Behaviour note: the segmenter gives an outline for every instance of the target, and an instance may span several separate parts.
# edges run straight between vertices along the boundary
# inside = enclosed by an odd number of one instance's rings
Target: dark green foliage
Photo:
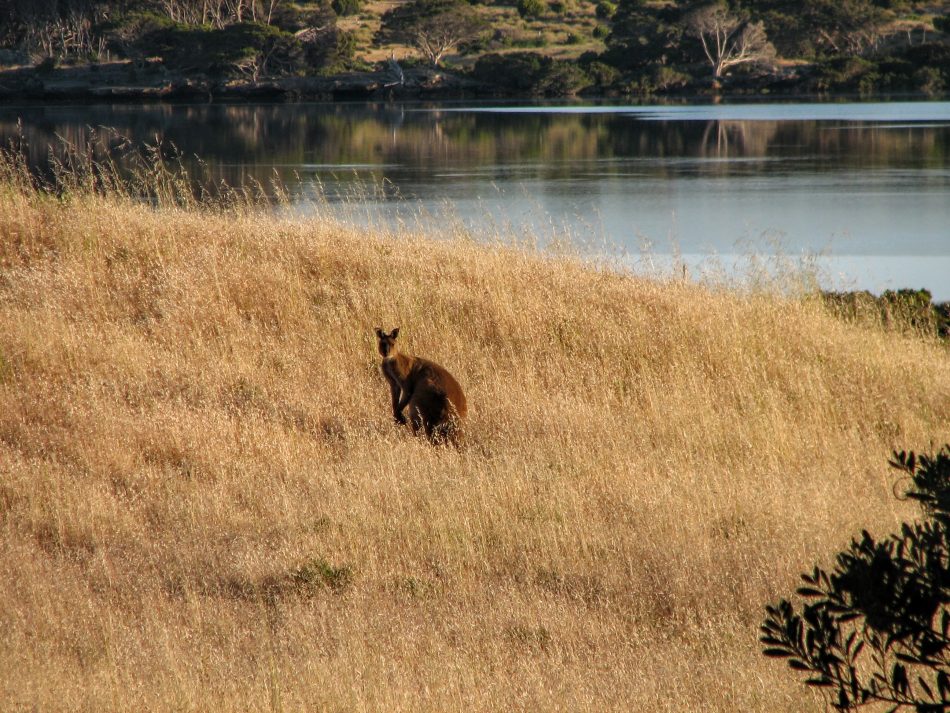
[[[950,46],[940,43],[931,43],[903,48],[900,54],[869,59],[846,57],[818,63],[815,79],[816,89],[827,90],[891,91],[914,89],[930,93],[938,93],[950,87]]]
[[[613,86],[618,81],[620,74],[618,70],[602,62],[594,60],[587,63],[584,68],[587,74],[595,86],[602,88],[607,88]]]
[[[684,29],[681,10],[675,6],[654,7],[643,0],[621,0],[612,18],[612,30],[606,41],[607,51],[604,56],[605,61],[621,69],[635,69],[657,64],[662,65],[690,61],[683,48]]]
[[[332,0],[332,6],[337,15],[342,16],[349,16],[358,14],[360,12],[362,5],[362,0]]]
[[[97,28],[107,40],[112,50],[132,59],[141,59],[154,49],[140,40],[149,34],[176,29],[179,25],[166,16],[155,12],[146,10],[121,14],[103,23]]]
[[[817,65],[813,81],[816,89],[823,91],[834,89],[856,89],[866,77],[873,77],[874,63],[866,59],[858,57],[842,57],[822,62]]]
[[[300,3],[278,2],[267,17],[270,22],[240,22],[226,13],[216,14],[209,11],[211,4],[185,3],[176,6],[179,14],[188,17],[187,21],[174,21],[162,4],[143,0],[61,0],[57,2],[14,0],[14,17],[23,36],[48,44],[56,56],[65,60],[86,57],[94,61],[98,56],[88,48],[106,49],[118,56],[140,61],[157,56],[172,70],[184,73],[198,73],[222,76],[249,76],[291,74],[315,65],[314,58],[336,55],[335,15],[328,1]],[[71,37],[78,32],[83,41],[58,41],[61,46],[57,51],[47,36]],[[3,23],[3,6],[12,0],[0,0],[0,36],[12,25]]]
[[[871,0],[748,0],[746,6],[756,18],[764,20],[770,37],[781,53],[787,56],[829,56],[858,54],[876,42],[880,28],[892,14]]]
[[[888,59],[875,58],[873,54],[885,45],[885,27],[899,9],[906,9],[901,0],[747,0],[736,2],[722,0],[730,15],[753,24],[739,27],[760,27],[780,55],[818,60],[820,64],[811,72],[804,72],[809,89],[821,91],[837,89],[864,92],[914,89],[936,94],[950,86],[950,75],[941,68],[939,56],[910,56],[911,47]],[[708,2],[686,2],[656,3],[645,0],[621,0],[610,17],[611,27],[603,60],[625,72],[636,92],[662,90],[663,86],[679,88],[684,80],[698,73],[697,64],[705,61],[700,45],[687,29],[698,11],[714,3]],[[656,74],[661,67],[667,67],[665,78]]]
[[[551,60],[551,64],[543,72],[540,83],[541,93],[551,96],[571,96],[576,94],[591,85],[591,80],[587,74],[573,62],[555,60]]]
[[[547,4],[542,0],[517,0],[516,8],[521,17],[540,17],[547,9]]]
[[[617,9],[617,5],[607,0],[602,0],[596,5],[595,12],[597,17],[605,20],[612,18]]]
[[[290,580],[297,587],[301,589],[308,589],[326,587],[338,593],[344,591],[352,582],[353,574],[350,568],[344,565],[337,567],[332,565],[323,559],[314,559],[297,568],[290,573]]]
[[[916,290],[903,289],[895,291],[887,290],[878,298],[868,291],[846,292],[824,292],[821,296],[822,301],[834,314],[848,320],[870,322],[901,330],[907,330],[928,336],[938,336],[950,339],[950,303],[938,304],[933,303],[931,293],[926,289]]]
[[[206,72],[212,75],[230,75],[249,74],[256,78],[259,73],[290,73],[302,65],[302,50],[295,37],[272,26],[259,23],[239,23],[220,29],[174,23],[147,33],[138,40],[136,47],[141,54],[160,56],[168,67],[180,72]]]
[[[950,45],[942,43],[930,43],[908,47],[902,55],[908,62],[916,68],[930,67],[942,74],[950,87]]]
[[[649,95],[659,92],[676,92],[692,86],[695,80],[691,75],[674,67],[660,65],[654,65],[626,75],[625,91],[630,94]]]
[[[333,45],[333,50],[328,67],[331,71],[337,68],[341,70],[345,69],[349,69],[354,61],[357,44],[357,40],[354,33],[340,30],[336,30]]]
[[[58,63],[57,58],[49,56],[46,57],[36,65],[37,71],[42,74],[49,74],[55,69]]]
[[[575,63],[560,61],[533,52],[517,52],[509,54],[490,54],[479,58],[474,67],[472,73],[475,78],[506,92],[559,96],[575,94],[591,84],[591,78]]]
[[[692,82],[692,77],[686,73],[667,66],[658,66],[651,69],[650,78],[654,91],[668,91],[682,89],[688,86]]]
[[[17,64],[8,57],[51,57],[64,66],[124,57],[137,63],[130,73],[141,78],[146,58],[157,57],[175,73],[252,78],[313,72],[340,72],[355,67],[356,37],[336,30],[337,17],[365,12],[365,0],[281,0],[251,3],[148,0],[0,0],[0,63]],[[621,71],[623,84],[635,92],[675,91],[687,85],[698,86],[692,79],[706,73],[701,65],[707,61],[697,36],[686,31],[690,13],[715,0],[595,0],[596,25],[581,17],[577,0],[406,0],[385,14],[375,42],[414,45],[433,67],[455,54],[511,47],[545,47],[553,43],[577,44],[591,38],[605,41],[606,51],[598,60]],[[933,18],[936,33],[921,31],[929,14],[943,10],[942,4],[891,0],[719,0],[736,17],[757,25],[762,22],[766,36],[782,56],[815,61],[812,67],[797,66],[777,77],[786,86],[812,91],[918,91],[935,95],[950,90],[949,46],[943,33],[950,33],[950,14]],[[523,19],[533,19],[530,32],[487,25],[488,10],[472,5],[503,5],[515,7]],[[574,88],[585,83],[581,72],[555,67],[536,93],[552,94],[554,85]],[[918,30],[914,36],[894,35],[894,19]],[[567,23],[582,19],[584,29],[554,25],[554,15],[563,15]],[[732,81],[736,87],[754,86],[734,72]]]
[[[108,30],[113,46],[133,58],[159,57],[170,70],[183,73],[204,73],[214,76],[247,76],[254,79],[261,75],[286,75],[306,70],[345,66],[352,57],[354,50],[353,38],[337,30],[332,9],[319,6],[304,13],[284,14],[278,19],[293,31],[286,31],[275,25],[245,22],[218,28],[205,25],[188,25],[174,22],[154,13],[133,13],[111,24]],[[317,23],[319,30],[305,24],[302,30],[294,29],[299,23]]]
[[[903,289],[896,291],[887,290],[881,295],[880,302],[883,317],[886,322],[901,325],[905,325],[916,331],[926,334],[947,334],[950,329],[950,325],[945,321],[945,317],[933,303],[931,294],[927,289],[915,290]]]
[[[465,50],[470,43],[474,42],[488,29],[487,24],[472,6],[462,0],[412,0],[383,14],[381,27],[376,36],[376,41],[382,43],[401,43],[413,45],[420,50],[433,66],[438,66],[443,56],[452,49]]]
[[[767,608],[760,639],[766,656],[787,659],[790,668],[807,674],[806,684],[828,690],[833,709],[852,710],[866,704],[885,703],[891,711],[905,709],[926,713],[946,710],[950,705],[950,519],[950,443],[933,456],[895,451],[891,464],[911,480],[905,496],[920,503],[929,519],[921,523],[903,524],[899,533],[877,541],[866,531],[836,558],[835,568],[829,573],[818,567],[801,577],[805,585],[796,591],[804,600],[800,613],[787,599]]]
[[[329,74],[347,71],[357,65],[354,59],[356,48],[356,37],[351,33],[338,29],[334,23],[320,30],[304,33],[298,36],[298,40],[301,44],[307,66],[323,74]]]
[[[289,3],[285,2],[278,5],[273,14],[271,24],[286,32],[297,33],[313,29],[326,30],[335,26],[337,11],[330,0],[321,0],[317,2],[310,2],[305,4]]]

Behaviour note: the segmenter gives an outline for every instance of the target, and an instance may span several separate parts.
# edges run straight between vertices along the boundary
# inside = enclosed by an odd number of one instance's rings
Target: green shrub
[[[36,65],[36,71],[41,74],[49,74],[58,66],[58,59],[49,55]]]
[[[790,668],[807,674],[806,684],[828,691],[832,708],[849,711],[867,704],[887,704],[892,712],[904,708],[926,713],[946,710],[950,704],[950,673],[946,667],[950,653],[950,465],[950,443],[933,457],[896,452],[890,463],[911,480],[905,497],[918,501],[928,518],[923,522],[903,523],[899,533],[877,541],[866,531],[845,550],[837,555],[835,567],[830,573],[816,566],[811,573],[802,575],[803,585],[796,593],[805,599],[800,612],[787,599],[766,608],[767,614],[760,631],[765,656],[787,659]]]
[[[355,33],[344,31],[333,27],[316,34],[302,45],[307,66],[325,75],[335,74],[360,68],[360,64],[355,58],[357,39]]]
[[[129,13],[119,14],[98,26],[97,30],[106,40],[110,49],[122,55],[132,59],[141,59],[147,56],[160,56],[147,42],[143,42],[143,37],[164,30],[169,30],[186,27],[175,22],[168,17],[152,11],[134,11]]]
[[[517,52],[509,54],[491,54],[480,57],[474,67],[472,73],[474,77],[507,92],[522,93],[537,95],[562,96],[574,94],[591,84],[591,79],[576,63],[560,61],[536,53],[526,52]]]
[[[547,9],[547,4],[542,0],[517,0],[516,8],[521,17],[540,17]]]
[[[388,44],[399,43],[413,45],[429,62],[432,67],[438,66],[448,52],[455,51],[461,54],[468,52],[470,45],[484,36],[489,29],[487,19],[464,0],[412,0],[395,7],[382,15],[380,28],[374,37],[377,43]]]
[[[551,59],[535,53],[525,52],[517,52],[508,54],[490,54],[484,55],[477,60],[471,74],[478,80],[509,90],[528,92],[536,86],[538,78],[542,75],[545,61],[550,63]]]
[[[493,33],[490,39],[489,44],[496,46],[508,47],[514,45],[514,36],[510,30],[503,28],[496,28]]]
[[[935,95],[943,92],[949,88],[943,74],[937,69],[933,67],[924,67],[915,70],[912,76],[912,86],[928,94]]]
[[[246,22],[233,24],[220,29],[174,23],[164,24],[147,32],[134,44],[139,55],[161,57],[168,68],[183,72],[205,72],[209,74],[226,76],[244,74],[258,75],[267,73],[282,74],[294,72],[303,65],[303,47],[295,36],[276,27],[259,23]]]
[[[832,314],[849,321],[871,324],[901,331],[910,331],[926,336],[950,337],[950,303],[934,304],[929,290],[913,290],[903,289],[895,291],[887,290],[879,298],[867,291],[837,292],[821,292],[822,303]]]
[[[620,74],[616,68],[599,61],[592,61],[586,65],[585,69],[592,82],[599,87],[608,87],[613,85],[618,81]]]
[[[950,326],[945,320],[945,316],[932,301],[932,295],[929,290],[924,289],[918,290],[902,289],[896,291],[888,290],[882,293],[879,301],[883,318],[886,323],[927,335],[944,334]]]
[[[844,57],[822,62],[816,68],[815,82],[816,88],[821,90],[838,89],[855,89],[867,75],[873,72],[875,65],[868,60],[857,57]]]
[[[296,3],[287,2],[277,3],[271,18],[271,24],[286,32],[295,33],[304,32],[316,28],[324,30],[332,29],[335,24],[338,13],[331,0],[321,0],[304,5]]]
[[[358,14],[361,10],[362,6],[362,0],[332,0],[331,4],[334,11],[338,16],[350,16]]]
[[[935,42],[926,44],[909,47],[904,50],[903,56],[912,66],[920,68],[927,67],[933,68],[942,74],[946,79],[950,79],[950,45]]]
[[[351,584],[353,577],[352,569],[345,565],[337,567],[332,565],[323,559],[314,559],[297,568],[290,573],[290,580],[298,589],[310,589],[322,587],[326,587],[337,593],[342,592]]]
[[[666,91],[685,88],[692,80],[692,77],[688,74],[666,65],[662,65],[655,67],[652,71],[652,84],[655,90]]]
[[[608,20],[613,16],[617,9],[617,5],[609,0],[601,0],[596,6],[595,13],[598,18]]]
[[[582,38],[577,34],[573,32],[570,32],[565,39],[565,44],[570,45],[574,45],[582,43]]]
[[[901,91],[913,88],[931,92],[938,92],[950,85],[950,46],[943,43],[930,43],[905,48],[895,56],[879,57],[873,60],[855,57],[839,58],[821,63],[816,70],[815,83],[817,89],[857,89],[862,92],[881,90]]]
[[[604,39],[608,37],[610,33],[610,29],[602,25],[596,25],[592,31],[592,36],[597,39]]]

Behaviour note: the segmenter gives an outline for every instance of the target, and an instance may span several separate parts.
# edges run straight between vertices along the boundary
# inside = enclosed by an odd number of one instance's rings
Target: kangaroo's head
[[[375,329],[378,340],[378,347],[380,355],[385,359],[395,354],[397,348],[395,343],[400,329],[397,326],[390,334],[386,334],[380,327]]]

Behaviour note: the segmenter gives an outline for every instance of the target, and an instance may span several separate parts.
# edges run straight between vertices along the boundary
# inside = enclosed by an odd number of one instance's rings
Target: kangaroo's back
[[[424,391],[429,392],[434,396],[441,395],[448,401],[457,416],[463,418],[467,415],[467,402],[463,390],[457,381],[448,370],[433,361],[417,357],[415,358],[420,374],[420,381]]]

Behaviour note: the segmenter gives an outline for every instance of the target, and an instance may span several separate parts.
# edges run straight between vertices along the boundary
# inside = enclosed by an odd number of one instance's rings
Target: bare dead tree
[[[194,0],[161,0],[160,6],[164,13],[173,21],[185,24],[199,24],[203,21],[202,2]]]
[[[230,17],[233,21],[239,23],[244,21],[244,14],[248,11],[249,7],[255,4],[249,0],[225,0],[225,6]]]
[[[106,45],[101,37],[94,32],[94,26],[106,17],[106,7],[93,2],[63,2],[60,6],[38,5],[29,8],[15,19],[19,20],[17,35],[18,45],[34,56],[64,59],[71,56],[101,58]]]
[[[271,24],[275,12],[283,0],[160,0],[160,6],[166,16],[177,22],[190,25],[210,24],[219,29],[229,24],[250,21]]]
[[[266,12],[262,14],[264,23],[269,25],[271,24],[274,12],[281,0],[267,0],[266,2],[262,2],[262,7],[266,7]]]
[[[687,16],[687,33],[700,39],[705,55],[713,70],[714,77],[718,79],[730,67],[745,64],[762,64],[770,62],[775,56],[776,52],[774,47],[768,39],[762,22],[754,23],[740,18],[729,12],[725,5],[718,3],[699,8]]]

